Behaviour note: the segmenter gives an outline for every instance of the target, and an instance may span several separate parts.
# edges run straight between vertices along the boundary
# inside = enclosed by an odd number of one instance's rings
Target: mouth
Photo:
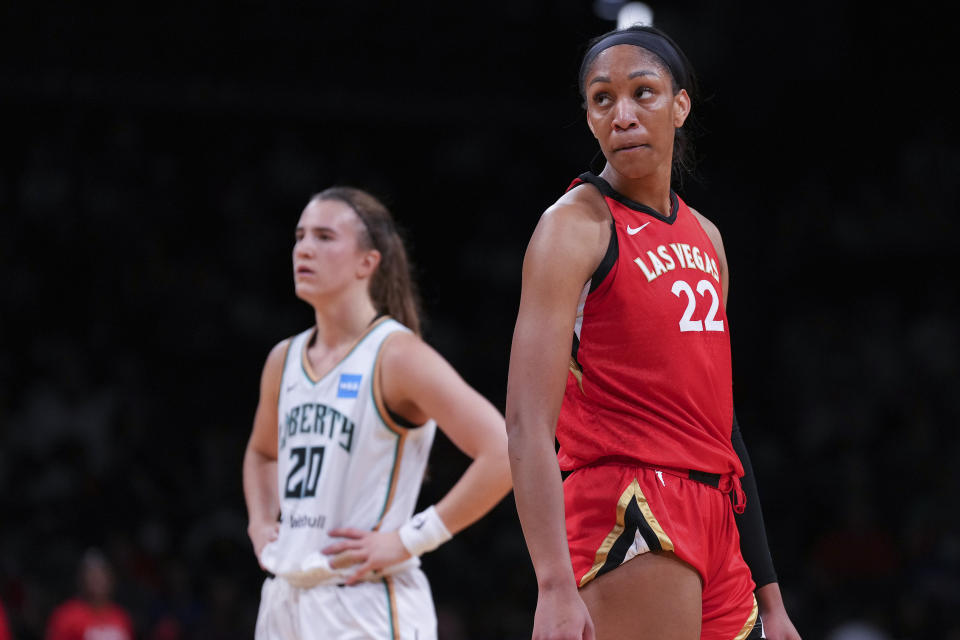
[[[614,153],[634,151],[642,149],[649,148],[650,144],[641,143],[636,144],[628,144],[624,145],[614,148]]]
[[[315,274],[313,270],[308,267],[304,266],[299,266],[295,268],[295,276],[300,277],[307,276],[311,276]]]

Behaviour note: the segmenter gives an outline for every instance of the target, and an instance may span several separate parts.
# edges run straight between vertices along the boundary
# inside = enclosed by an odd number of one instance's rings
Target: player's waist
[[[320,586],[346,586],[346,582],[353,574],[359,565],[355,565],[339,568],[333,568],[327,556],[317,557],[323,554],[312,553],[307,556],[298,569],[280,570],[274,572],[267,570],[266,574],[270,577],[284,580],[294,587],[302,589],[308,589]],[[369,572],[361,578],[361,582],[375,582],[383,579],[409,570],[418,567],[420,563],[418,558],[410,558],[403,562],[375,572]]]
[[[722,473],[708,472],[694,469],[653,464],[626,457],[611,456],[597,460],[574,470],[603,466],[622,466],[649,469],[659,475],[665,474],[694,481],[712,488],[730,496],[731,506],[736,513],[742,514],[744,510],[746,499],[740,480],[743,472],[731,471]]]
[[[689,468],[670,466],[646,462],[627,456],[607,456],[577,467],[571,471],[602,466],[619,466],[644,468],[660,472],[680,478],[692,480],[719,490],[726,492],[731,490],[734,484],[734,480],[739,477],[735,471],[721,472],[712,472]]]

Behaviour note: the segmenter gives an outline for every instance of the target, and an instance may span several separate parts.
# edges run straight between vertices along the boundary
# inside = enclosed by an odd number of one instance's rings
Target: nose
[[[304,258],[312,256],[313,249],[308,235],[295,242],[294,250],[293,251],[294,257],[299,257]]]
[[[615,129],[620,130],[626,130],[638,127],[639,123],[635,111],[629,101],[621,99],[616,102],[613,109],[613,118],[612,123]]]

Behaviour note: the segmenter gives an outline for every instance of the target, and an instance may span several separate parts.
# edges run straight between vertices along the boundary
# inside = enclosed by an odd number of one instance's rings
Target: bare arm
[[[280,511],[277,484],[278,423],[277,408],[279,389],[283,366],[289,342],[284,341],[274,347],[267,358],[261,378],[260,396],[254,419],[253,427],[243,461],[243,485],[249,520],[248,531],[258,562],[264,546],[277,537],[278,529],[277,519]]]
[[[491,509],[509,492],[511,485],[504,420],[494,406],[466,383],[436,351],[412,334],[393,334],[385,345],[380,372],[385,403],[395,412],[418,425],[431,417],[456,446],[473,460],[458,481],[434,507],[446,531],[455,534],[476,521]],[[365,532],[354,529],[331,530],[331,535],[350,538],[326,547],[323,552],[331,555],[342,554],[332,564],[359,563],[347,583],[358,581],[370,571],[378,570],[410,557],[397,531]]]
[[[510,461],[519,518],[538,582],[539,592],[534,638],[559,633],[556,637],[592,637],[592,624],[578,595],[567,544],[564,517],[563,491],[555,450],[555,431],[567,377],[578,300],[584,286],[601,260],[610,236],[609,219],[578,204],[559,204],[544,214],[534,233],[524,260],[520,306],[511,349],[506,406]]]
[[[494,406],[464,381],[447,361],[421,339],[409,334],[392,337],[387,346],[382,366],[384,397],[387,404],[400,414],[416,423],[432,418],[456,446],[473,461],[450,490],[435,506],[449,533],[455,534],[477,520],[495,506],[510,490],[511,482],[507,456],[507,441],[503,417]]]

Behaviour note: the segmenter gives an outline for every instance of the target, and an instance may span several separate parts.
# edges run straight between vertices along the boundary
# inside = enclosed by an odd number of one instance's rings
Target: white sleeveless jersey
[[[388,531],[398,529],[414,512],[436,427],[432,420],[415,428],[403,428],[389,415],[380,391],[379,354],[386,338],[396,332],[410,332],[405,326],[388,316],[378,319],[334,368],[319,379],[312,371],[305,352],[314,330],[309,329],[291,339],[284,364],[278,403],[278,487],[281,510],[280,537],[266,547],[261,558],[265,566],[279,576],[309,570],[327,559],[318,554],[322,548],[338,540],[330,537],[329,530],[342,527]],[[419,559],[412,558],[389,573],[419,565]],[[340,579],[349,572],[340,571]],[[336,577],[323,582],[338,581]]]

